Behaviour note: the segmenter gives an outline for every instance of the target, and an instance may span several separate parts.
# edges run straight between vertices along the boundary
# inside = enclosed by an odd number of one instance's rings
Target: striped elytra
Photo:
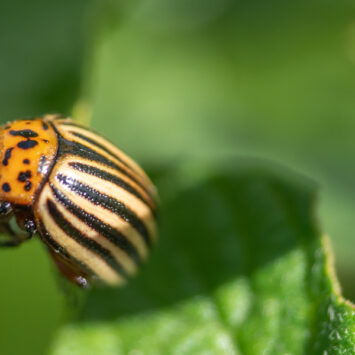
[[[3,126],[0,131],[0,231],[9,233],[10,239],[3,242],[0,246],[16,246],[36,233],[46,245],[58,269],[65,277],[79,286],[86,287],[92,284],[114,286],[124,284],[131,275],[135,274],[146,258],[156,238],[156,189],[144,171],[129,157],[103,137],[70,119],[54,115],[47,115],[41,118],[18,120]],[[12,216],[16,219],[18,225],[24,232],[18,233],[13,229]]]

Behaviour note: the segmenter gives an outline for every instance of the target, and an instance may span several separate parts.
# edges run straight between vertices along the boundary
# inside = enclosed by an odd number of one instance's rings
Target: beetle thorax
[[[40,119],[24,120],[16,121],[2,127],[0,131],[0,200],[10,202],[15,204],[28,206],[32,203],[36,192],[40,186],[43,180],[48,174],[56,155],[58,145],[56,133],[53,128],[46,120]]]

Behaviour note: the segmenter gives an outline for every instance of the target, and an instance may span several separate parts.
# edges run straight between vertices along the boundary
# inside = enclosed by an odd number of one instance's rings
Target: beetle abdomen
[[[58,135],[58,152],[55,163],[47,181],[44,185],[34,207],[34,213],[41,237],[47,244],[52,249],[72,267],[78,269],[77,274],[84,274],[91,281],[97,280],[111,285],[122,284],[128,276],[135,273],[138,267],[147,255],[156,235],[155,208],[155,188],[139,166],[105,139],[98,135],[65,119],[51,121]]]

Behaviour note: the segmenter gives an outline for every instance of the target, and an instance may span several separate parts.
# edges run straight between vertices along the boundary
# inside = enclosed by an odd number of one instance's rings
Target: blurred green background
[[[336,256],[337,271],[346,297],[355,300],[354,278],[355,268],[353,227],[355,212],[355,163],[355,3],[351,1],[268,1],[196,0],[106,1],[63,0],[59,2],[0,0],[0,120],[4,122],[20,117],[56,112],[71,114],[74,104],[80,99],[79,108],[89,108],[93,113],[91,125],[117,143],[145,167],[158,167],[188,159],[220,160],[228,156],[253,156],[275,161],[311,177],[319,184],[319,217],[322,228],[331,236]],[[64,302],[47,255],[39,241],[35,240],[13,250],[2,250],[0,259],[1,281],[0,354],[41,354],[45,352],[63,315]]]

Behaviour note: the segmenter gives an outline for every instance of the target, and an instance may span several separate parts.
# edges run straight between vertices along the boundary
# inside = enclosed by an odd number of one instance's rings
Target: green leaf
[[[100,289],[91,291],[80,314],[63,325],[54,342],[52,355],[81,354],[262,354],[348,354],[355,349],[355,308],[342,299],[333,272],[327,238],[321,236],[314,219],[314,186],[303,179],[268,168],[236,160],[228,163],[235,169],[214,168],[203,174],[195,174],[196,164],[162,175],[158,180],[161,196],[161,229],[159,242],[139,276],[123,289]]]
[[[73,1],[65,0],[55,3],[49,3],[44,0],[36,0],[21,3],[5,0],[0,3],[0,43],[1,47],[0,66],[0,75],[2,79],[0,83],[0,123],[23,117],[38,116],[50,112],[58,112],[64,114],[69,114],[73,103],[77,98],[80,86],[83,45],[83,24],[88,2],[84,0]]]
[[[89,58],[91,65],[85,76],[85,89],[93,109],[92,125],[141,162],[159,164],[188,156],[207,157],[217,160],[228,155],[240,154],[269,159],[305,173],[322,186],[320,217],[326,230],[336,237],[333,242],[337,258],[337,267],[341,274],[345,293],[355,301],[353,227],[355,184],[354,144],[355,80],[355,49],[354,2],[345,0],[339,2],[312,0],[291,1],[274,0],[266,2],[219,0],[142,0],[127,2],[116,0],[100,1],[100,11],[93,11],[101,16]]]

